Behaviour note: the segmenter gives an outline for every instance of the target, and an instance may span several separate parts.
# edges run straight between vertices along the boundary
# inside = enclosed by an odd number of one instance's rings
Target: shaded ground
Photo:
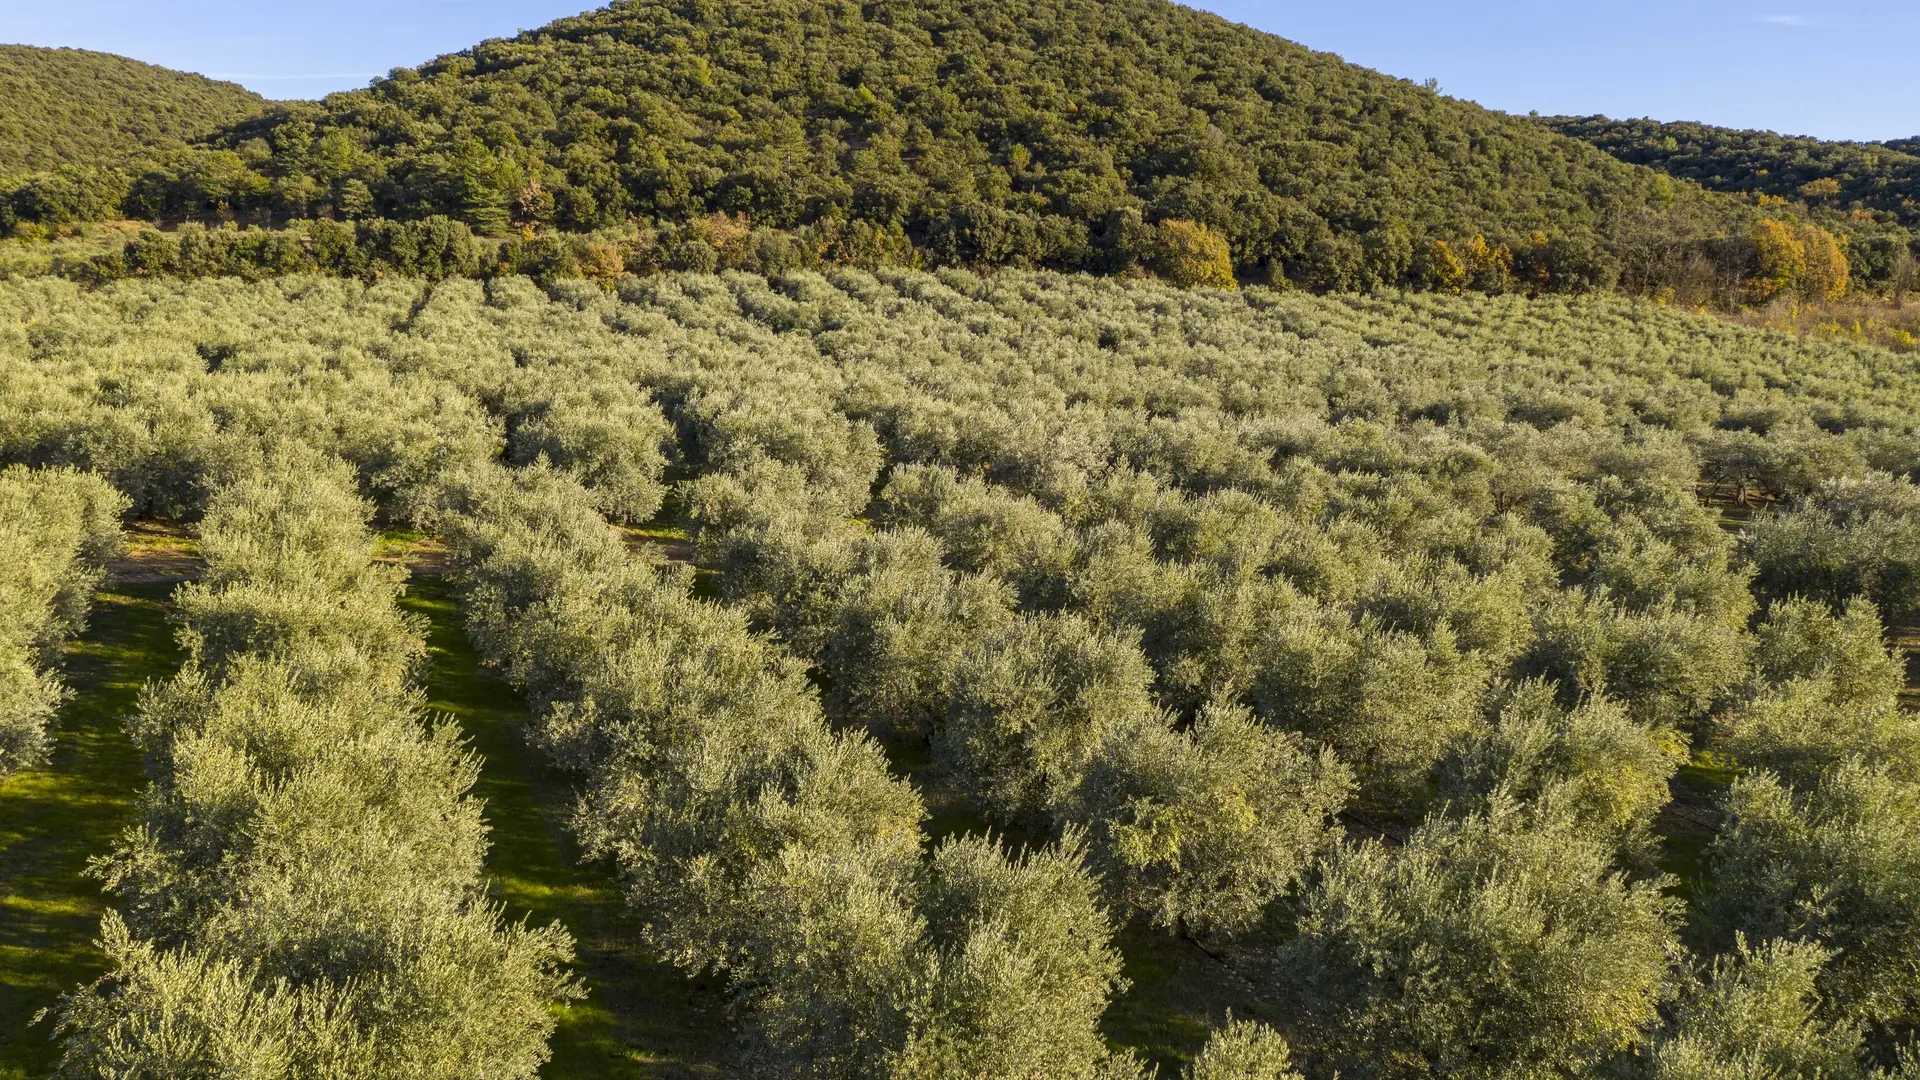
[[[1225,1025],[1229,1017],[1278,1023],[1277,1009],[1236,968],[1245,962],[1241,956],[1216,957],[1192,942],[1171,933],[1142,926],[1128,926],[1116,938],[1124,959],[1123,975],[1131,984],[1126,992],[1115,996],[1101,1021],[1101,1031],[1113,1046],[1133,1049],[1148,1062],[1160,1066],[1168,1080],[1179,1075],[1179,1068],[1198,1055],[1212,1031]]]
[[[1908,626],[1895,629],[1893,633],[1896,647],[1903,653],[1907,672],[1907,685],[1903,693],[1903,700],[1911,707],[1920,707],[1920,626]]]
[[[129,555],[112,567],[117,582],[99,595],[89,631],[68,650],[66,680],[76,694],[57,721],[51,765],[0,783],[0,1080],[45,1077],[58,1057],[47,1025],[29,1025],[35,1014],[105,970],[105,957],[94,946],[106,900],[85,872],[88,859],[104,854],[127,824],[133,798],[145,784],[138,757],[120,723],[135,708],[142,685],[169,677],[180,662],[166,600],[178,582],[197,577],[202,567],[190,536],[175,528],[143,523],[129,529]],[[457,622],[450,587],[437,576],[416,576],[404,607],[428,619],[431,664],[426,687],[432,708],[455,717],[485,762],[475,793],[487,801],[495,892],[512,917],[564,923],[579,943],[576,971],[588,983],[589,997],[561,1014],[545,1076],[561,1080],[671,1080],[727,1076],[733,1038],[719,986],[646,959],[614,885],[595,868],[580,866],[563,827],[572,796],[566,782],[537,768],[518,738],[526,713],[513,691],[481,670]],[[440,550],[424,537],[394,534],[383,537],[383,558],[429,573],[440,568]]]
[[[167,617],[171,581],[112,585],[98,595],[88,631],[66,650],[66,682],[76,692],[57,720],[51,765],[0,782],[0,1080],[45,1076],[57,1058],[47,1025],[28,1025],[35,1013],[53,1004],[59,996],[104,972],[106,957],[93,946],[105,905],[98,883],[84,874],[88,859],[105,854],[127,824],[131,800],[144,785],[140,758],[124,733],[121,718],[134,710],[144,683],[169,678],[181,660]]]
[[[199,558],[196,539],[181,526],[166,523],[143,521],[131,524],[125,529],[126,551],[122,558],[108,564],[109,579],[124,584],[145,584],[161,582],[175,582],[197,578],[204,569],[204,562]]]
[[[489,870],[509,918],[527,917],[536,924],[560,920],[577,938],[576,971],[587,983],[589,998],[565,1010],[552,1042],[553,1059],[542,1075],[557,1080],[703,1078],[735,1075],[726,1065],[734,1039],[717,981],[689,979],[677,969],[651,961],[637,945],[637,935],[616,887],[599,868],[581,865],[564,826],[573,798],[567,781],[544,770],[520,739],[527,712],[513,689],[481,669],[459,623],[451,586],[442,578],[416,574],[402,607],[430,620],[429,707],[455,717],[485,764],[475,793],[485,800],[492,847]]]

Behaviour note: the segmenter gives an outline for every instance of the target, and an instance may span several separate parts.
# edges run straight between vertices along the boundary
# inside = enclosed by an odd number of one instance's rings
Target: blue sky
[[[1920,3],[1915,0],[1666,0],[1478,0],[1448,3],[1444,0],[1207,0],[1195,5],[1397,76],[1438,79],[1444,92],[1508,111],[1653,116],[1845,139],[1884,139],[1920,135],[1920,68],[1911,51],[1920,38]],[[256,0],[0,0],[0,41],[93,48],[239,81],[272,98],[312,97],[365,84],[375,74],[580,11],[587,0],[327,0],[323,3]]]

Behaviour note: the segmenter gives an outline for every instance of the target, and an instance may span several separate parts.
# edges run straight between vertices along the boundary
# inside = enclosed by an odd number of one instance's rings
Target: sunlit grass
[[[138,754],[125,735],[121,719],[135,708],[143,684],[170,676],[180,660],[165,602],[172,584],[118,585],[99,595],[88,632],[67,650],[66,680],[76,694],[60,715],[54,734],[55,750],[50,766],[0,781],[0,1079],[15,1080],[45,1076],[58,1056],[48,1025],[29,1022],[63,993],[99,976],[106,958],[94,945],[104,904],[98,883],[84,873],[89,858],[105,854],[127,823],[131,800],[144,785]]]
[[[452,590],[442,578],[415,577],[402,607],[429,620],[431,663],[427,683],[430,708],[454,716],[485,763],[475,793],[485,800],[492,847],[489,872],[509,918],[544,923],[559,919],[577,939],[577,971],[585,980],[590,997],[563,1010],[552,1044],[553,1059],[542,1075],[559,1080],[732,1076],[726,1062],[734,1037],[724,1014],[725,997],[716,981],[687,978],[682,972],[651,960],[638,945],[637,924],[625,914],[620,892],[601,867],[581,865],[564,825],[574,797],[566,781],[542,768],[520,739],[527,712],[511,688],[482,670],[459,625]]]

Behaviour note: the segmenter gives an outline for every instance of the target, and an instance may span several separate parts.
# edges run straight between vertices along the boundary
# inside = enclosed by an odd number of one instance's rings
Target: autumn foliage
[[[1237,287],[1231,251],[1226,237],[1202,224],[1181,220],[1168,220],[1160,223],[1156,230],[1153,268],[1159,276],[1180,287],[1214,287],[1232,289]]]

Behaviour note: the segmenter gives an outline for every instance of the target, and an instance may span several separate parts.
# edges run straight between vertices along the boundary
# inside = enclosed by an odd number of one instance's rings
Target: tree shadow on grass
[[[56,720],[50,765],[0,781],[0,1080],[45,1076],[59,1056],[48,1023],[29,1024],[36,1013],[105,971],[107,957],[95,946],[105,902],[99,882],[85,874],[88,859],[106,854],[128,823],[132,800],[145,785],[139,754],[124,732],[123,718],[135,710],[142,685],[171,677],[181,660],[166,602],[176,582],[166,580],[118,584],[98,594],[86,634],[66,648],[65,681],[74,694]]]
[[[513,689],[482,668],[459,623],[454,591],[444,578],[416,574],[402,607],[429,620],[430,667],[426,683],[430,708],[456,718],[484,765],[474,793],[485,801],[492,846],[488,870],[509,918],[544,924],[557,919],[576,937],[576,973],[585,981],[589,997],[563,1010],[552,1043],[553,1058],[542,1074],[557,1080],[706,1078],[737,1075],[730,1065],[736,1039],[725,1012],[726,997],[719,979],[687,977],[682,971],[651,959],[640,945],[637,923],[626,914],[618,886],[597,866],[583,865],[565,826],[575,798],[567,781],[544,768],[522,739],[527,710]]]

